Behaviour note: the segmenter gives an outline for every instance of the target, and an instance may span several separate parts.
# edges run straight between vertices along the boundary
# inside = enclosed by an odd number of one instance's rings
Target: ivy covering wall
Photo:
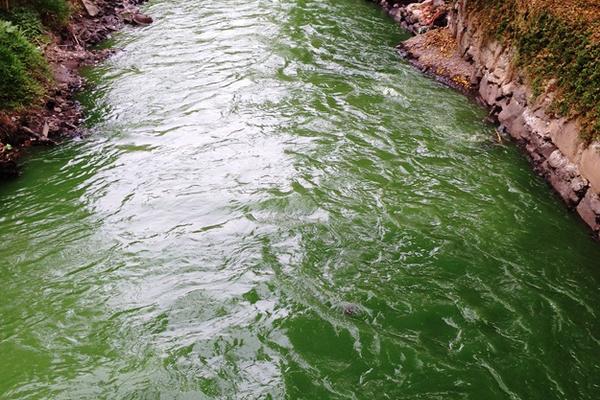
[[[568,116],[580,116],[583,123],[583,137],[588,141],[600,139],[600,2],[596,0],[468,0],[469,11],[477,12],[482,25],[488,33],[510,44],[516,51],[516,58],[514,62],[526,75],[532,84],[535,93],[539,94],[548,87],[555,91],[554,111],[558,114]]]

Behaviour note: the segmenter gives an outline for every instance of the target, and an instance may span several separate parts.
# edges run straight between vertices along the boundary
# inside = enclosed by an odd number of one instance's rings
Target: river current
[[[0,399],[569,399],[600,399],[600,246],[532,171],[523,155],[512,143],[498,143],[494,128],[484,123],[485,111],[461,95],[421,75],[396,54],[393,46],[408,36],[372,4],[362,0],[153,0],[144,7],[156,23],[117,34],[110,44],[121,51],[88,73],[91,84],[81,98],[87,110],[89,135],[60,147],[35,151],[26,161],[22,178],[0,186]]]

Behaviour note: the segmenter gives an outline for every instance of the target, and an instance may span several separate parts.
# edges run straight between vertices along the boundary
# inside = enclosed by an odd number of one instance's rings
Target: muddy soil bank
[[[514,49],[482,32],[476,20],[477,14],[469,13],[468,0],[460,0],[452,3],[439,0],[411,1],[375,0],[387,13],[415,36],[398,45],[399,52],[416,67],[440,81],[473,96],[490,110],[490,119],[499,125],[499,131],[510,135],[524,150],[529,157],[536,172],[545,178],[569,208],[575,211],[592,230],[597,239],[600,231],[600,144],[584,142],[581,138],[581,125],[577,118],[564,118],[550,111],[555,92],[551,81],[541,94],[534,95],[533,86],[521,72],[513,66]]]
[[[134,25],[144,25],[152,22],[151,18],[140,13],[137,6],[146,0],[78,0],[72,2],[73,8],[68,24],[59,31],[48,33],[50,41],[42,50],[51,70],[53,77],[44,97],[25,109],[11,112],[0,112],[0,179],[14,177],[19,173],[18,160],[25,148],[34,145],[54,145],[61,139],[79,134],[82,117],[81,107],[74,98],[75,93],[83,87],[84,81],[79,72],[81,67],[94,64],[104,59],[111,54],[111,50],[93,50],[92,47],[108,37],[127,23]]]

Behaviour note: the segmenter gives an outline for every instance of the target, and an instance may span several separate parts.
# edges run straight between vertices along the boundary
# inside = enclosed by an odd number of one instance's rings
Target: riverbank
[[[535,54],[521,43],[524,39],[505,36],[499,32],[510,29],[502,18],[492,19],[486,14],[495,7],[482,8],[478,0],[461,0],[447,3],[440,0],[378,2],[390,16],[415,35],[398,46],[399,52],[418,68],[445,83],[475,97],[490,110],[490,119],[499,124],[499,130],[509,134],[527,153],[536,172],[545,178],[569,208],[576,211],[597,237],[600,230],[600,149],[594,103],[599,89],[594,68],[598,46],[593,37],[584,39],[583,44],[573,42],[573,46],[583,46],[583,52],[573,53],[574,63],[583,63],[582,71],[587,71],[591,76],[575,76],[571,80],[588,80],[586,88],[578,88],[571,82],[564,82],[563,77],[542,73],[538,58],[551,63],[551,50],[538,46],[537,42],[551,46],[552,41],[544,41],[549,28],[537,26],[545,20],[535,14],[535,9],[525,11],[532,13],[528,21],[533,41],[539,48]],[[590,12],[579,10],[582,17],[594,12],[594,5],[589,5]],[[589,104],[579,104],[584,101],[576,97],[578,89],[583,99],[591,99]],[[540,6],[543,1],[538,1],[530,7]],[[584,19],[582,29],[588,33]],[[514,14],[505,17],[517,19]],[[591,35],[596,31],[590,28]]]
[[[128,23],[134,25],[144,25],[152,22],[151,18],[140,13],[137,6],[146,0],[77,0],[69,2],[70,14],[65,24],[53,29],[45,29],[44,36],[45,40],[38,48],[48,66],[49,77],[45,79],[40,94],[27,104],[11,109],[0,110],[0,179],[18,176],[18,160],[25,148],[34,145],[53,145],[62,138],[78,134],[83,117],[81,108],[74,96],[85,83],[79,72],[81,67],[94,64],[106,58],[113,51],[108,49],[96,50],[92,47],[105,39]]]

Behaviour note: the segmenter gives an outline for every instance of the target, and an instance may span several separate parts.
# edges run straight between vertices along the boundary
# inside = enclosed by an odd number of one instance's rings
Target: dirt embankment
[[[9,112],[0,112],[0,179],[18,176],[18,160],[25,148],[34,145],[52,145],[63,138],[79,134],[83,111],[74,98],[75,93],[85,84],[79,73],[81,67],[94,64],[104,59],[110,54],[111,50],[93,50],[92,47],[108,37],[127,23],[134,25],[145,25],[152,22],[152,18],[140,13],[137,6],[146,0],[78,0],[72,2],[72,12],[67,25],[58,32],[49,32],[50,41],[42,49],[53,76],[45,95],[38,102],[20,110]]]
[[[475,97],[490,110],[490,119],[498,123],[500,132],[509,134],[527,153],[536,172],[545,178],[570,209],[575,210],[598,238],[600,231],[600,143],[583,138],[584,117],[580,114],[561,114],[556,112],[557,98],[560,94],[556,79],[549,79],[542,89],[536,88],[535,75],[525,73],[525,67],[516,65],[516,50],[512,44],[484,31],[479,16],[468,6],[475,0],[459,0],[448,2],[437,0],[414,1],[392,0],[376,0],[393,18],[416,35],[398,46],[398,51],[415,66],[439,80]],[[444,26],[437,26],[441,20],[446,22]],[[547,0],[535,0],[539,3]]]

